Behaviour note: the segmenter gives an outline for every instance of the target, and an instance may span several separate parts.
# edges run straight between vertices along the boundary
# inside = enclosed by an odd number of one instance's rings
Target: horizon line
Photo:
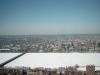
[[[74,34],[70,33],[71,34],[68,33],[66,34],[0,34],[0,36],[11,36],[15,35],[13,36],[20,35],[100,35],[100,33],[72,33]]]

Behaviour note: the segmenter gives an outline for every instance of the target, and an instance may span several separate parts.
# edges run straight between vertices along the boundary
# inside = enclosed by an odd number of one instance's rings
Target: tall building
[[[86,75],[95,75],[95,66],[93,65],[87,65],[86,68]]]

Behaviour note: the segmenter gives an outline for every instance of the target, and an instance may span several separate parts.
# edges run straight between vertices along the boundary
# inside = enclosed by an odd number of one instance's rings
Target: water
[[[22,66],[34,68],[37,67],[41,67],[52,68],[59,67],[74,66],[76,64],[77,64],[81,66],[85,66],[90,64],[94,64],[96,66],[100,66],[100,54],[98,53],[28,53],[15,60],[11,62],[6,65],[7,67],[11,67]],[[9,53],[5,53],[5,54],[0,53],[0,63],[4,60],[5,60],[14,56],[18,54],[17,53],[13,53],[10,55]],[[100,70],[100,68],[98,67],[95,68],[98,70]]]

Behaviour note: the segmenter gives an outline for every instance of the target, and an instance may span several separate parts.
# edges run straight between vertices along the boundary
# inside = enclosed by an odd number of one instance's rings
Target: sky
[[[39,34],[96,34],[100,34],[100,0],[0,0],[0,35],[22,35]]]

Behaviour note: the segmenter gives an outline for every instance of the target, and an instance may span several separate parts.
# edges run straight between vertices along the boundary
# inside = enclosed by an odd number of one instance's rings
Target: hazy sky
[[[0,0],[0,35],[6,35],[26,34],[77,34],[81,33],[85,34],[90,33],[100,33],[100,0]]]

